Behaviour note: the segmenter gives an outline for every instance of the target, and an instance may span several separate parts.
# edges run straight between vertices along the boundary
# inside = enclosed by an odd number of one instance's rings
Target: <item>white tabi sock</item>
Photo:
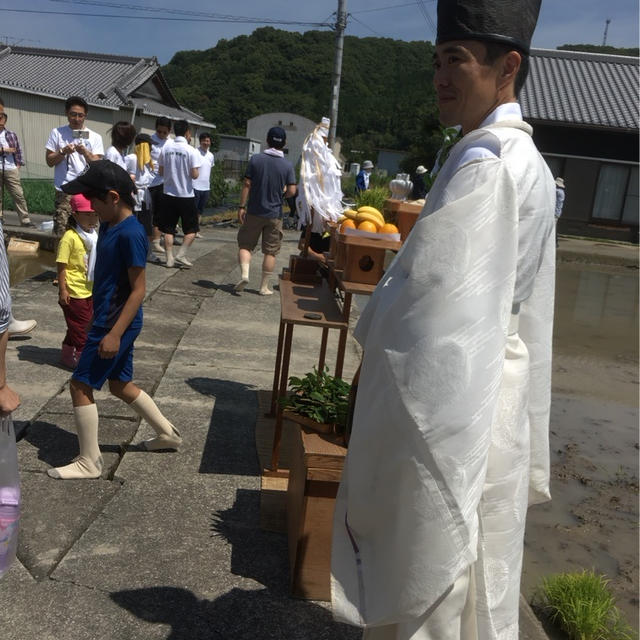
[[[249,273],[250,263],[243,263],[240,265],[241,269],[241,279],[235,286],[235,291],[242,291],[246,285],[249,281]]]
[[[180,434],[161,412],[154,401],[145,391],[141,390],[139,396],[128,405],[153,428],[157,435],[155,438],[141,442],[140,446],[149,451],[164,449],[178,449],[182,441]]]
[[[273,292],[269,287],[269,283],[273,273],[268,271],[262,270],[262,280],[260,289],[258,294],[265,296],[274,294]]]
[[[74,414],[80,453],[70,464],[62,467],[48,469],[47,472],[50,477],[62,479],[99,478],[102,471],[102,460],[98,443],[98,425],[99,419],[96,403],[88,405],[74,407]]]

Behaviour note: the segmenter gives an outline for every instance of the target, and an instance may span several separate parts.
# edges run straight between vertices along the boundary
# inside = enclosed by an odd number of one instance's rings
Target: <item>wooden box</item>
[[[386,234],[379,234],[380,238],[366,237],[344,234],[344,242],[346,249],[343,276],[343,281],[374,285],[378,283],[384,272],[385,250],[400,250],[401,242],[384,238]]]
[[[291,592],[294,597],[313,600],[330,600],[331,544],[334,507],[346,451],[337,438],[328,435],[316,433],[296,425],[295,430],[287,495],[287,520],[291,586]]]
[[[297,283],[319,284],[321,283],[322,278],[318,271],[319,262],[311,258],[306,258],[296,255],[291,255],[289,262],[290,280]]]
[[[404,242],[409,233],[415,224],[424,206],[424,203],[417,203],[392,199],[387,199],[384,206],[384,210],[387,218],[393,218],[401,236],[401,241]]]

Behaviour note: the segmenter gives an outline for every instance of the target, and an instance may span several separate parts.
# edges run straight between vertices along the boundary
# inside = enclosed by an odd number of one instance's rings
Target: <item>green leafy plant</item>
[[[292,392],[288,397],[283,399],[283,405],[289,410],[324,424],[335,424],[338,428],[345,427],[348,409],[350,385],[340,378],[329,375],[326,367],[324,371],[319,371],[314,367],[312,372],[308,372],[303,378],[293,376],[289,377],[289,385]]]
[[[356,207],[369,206],[377,208],[382,214],[385,202],[390,196],[390,192],[387,187],[375,186],[364,191],[358,192],[355,196]]]
[[[551,622],[565,631],[571,640],[630,640],[637,637],[623,618],[607,585],[609,581],[604,576],[585,570],[580,572],[557,574],[544,579],[534,597],[533,604],[547,616]]]

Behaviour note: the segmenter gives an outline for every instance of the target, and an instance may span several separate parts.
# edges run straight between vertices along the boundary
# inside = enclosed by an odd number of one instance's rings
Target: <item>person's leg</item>
[[[265,254],[263,258],[262,271],[262,279],[260,289],[259,291],[260,295],[272,295],[274,291],[269,288],[270,281],[275,268],[276,259],[274,255],[270,254]]]
[[[241,272],[241,278],[235,286],[235,291],[242,291],[249,282],[249,271],[252,253],[262,232],[263,223],[263,219],[257,216],[247,214],[244,223],[238,230],[237,239],[239,249],[238,254],[238,260]]]
[[[252,253],[248,249],[240,248],[238,252],[238,260],[241,272],[241,278],[235,286],[235,291],[242,291],[249,282],[249,272]]]
[[[61,191],[56,191],[55,198],[55,212],[53,216],[54,223],[53,234],[55,236],[60,237],[66,232],[69,217],[71,214],[70,202],[71,196]]]
[[[152,427],[157,434],[155,438],[141,442],[139,446],[149,451],[165,449],[178,449],[182,441],[181,435],[173,425],[161,412],[154,401],[146,392],[130,381],[109,380],[109,386],[111,393],[125,402],[142,418]]]
[[[179,198],[163,194],[161,200],[159,222],[159,229],[164,235],[164,245],[166,257],[166,266],[172,269],[175,265],[175,259],[173,254],[174,232],[179,216]]]
[[[194,240],[199,229],[198,222],[198,217],[195,198],[181,198],[180,207],[180,215],[182,227],[184,235],[182,244],[176,256],[176,260],[181,266],[189,268],[194,264],[187,259],[187,252]]]
[[[262,232],[262,251],[264,255],[262,269],[262,279],[259,291],[260,295],[272,295],[273,291],[268,287],[273,274],[276,262],[276,256],[280,250],[283,235],[282,228],[282,219],[270,219],[266,222]]]
[[[163,185],[157,185],[157,186],[149,188],[149,193],[151,200],[152,226],[152,243],[153,251],[157,253],[164,254],[165,252],[164,248],[160,245],[161,233],[159,228],[160,222],[160,209],[163,189]]]
[[[22,225],[30,225],[30,221],[28,209],[20,179],[19,170],[15,169],[13,170],[5,171],[4,175],[5,179],[5,183],[14,201],[17,213],[18,213]]]
[[[98,425],[99,421],[97,407],[94,400],[92,387],[85,383],[72,378],[70,388],[74,412],[74,416],[79,446],[79,455],[68,465],[47,470],[48,475],[53,478],[61,479],[99,478],[102,472],[102,459],[98,443]]]

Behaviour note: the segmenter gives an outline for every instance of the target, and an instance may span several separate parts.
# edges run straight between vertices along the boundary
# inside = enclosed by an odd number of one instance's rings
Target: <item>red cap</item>
[[[94,210],[89,200],[85,195],[81,194],[75,194],[70,200],[70,206],[74,212],[93,212]]]

